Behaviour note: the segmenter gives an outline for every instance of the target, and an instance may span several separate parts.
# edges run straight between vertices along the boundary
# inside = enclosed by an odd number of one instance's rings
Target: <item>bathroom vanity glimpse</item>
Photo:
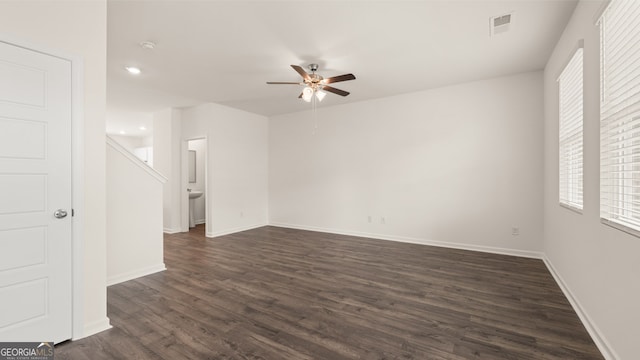
[[[195,200],[203,195],[203,191],[197,190],[187,189],[187,190],[189,194],[189,227],[191,228],[195,227]]]
[[[188,139],[185,153],[183,153],[185,165],[182,169],[183,183],[189,194],[188,199],[189,203],[183,211],[188,211],[188,215],[183,212],[183,216],[188,217],[188,228],[193,228],[198,224],[205,224],[207,216],[206,212],[207,192],[207,166],[206,162],[207,156],[207,140],[203,138]]]

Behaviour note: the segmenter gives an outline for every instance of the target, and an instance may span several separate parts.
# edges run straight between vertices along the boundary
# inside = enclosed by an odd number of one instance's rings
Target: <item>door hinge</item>
[[[71,216],[74,217],[75,213],[74,209],[71,209]]]

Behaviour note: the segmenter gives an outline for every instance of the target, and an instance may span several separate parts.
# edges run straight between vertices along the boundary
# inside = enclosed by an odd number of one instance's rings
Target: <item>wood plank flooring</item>
[[[205,239],[203,225],[188,233],[165,236],[165,260],[167,271],[108,287],[108,314],[114,328],[88,338],[55,346],[56,359],[304,359],[602,359],[601,355],[543,263],[539,260],[272,227],[265,227],[213,239]]]

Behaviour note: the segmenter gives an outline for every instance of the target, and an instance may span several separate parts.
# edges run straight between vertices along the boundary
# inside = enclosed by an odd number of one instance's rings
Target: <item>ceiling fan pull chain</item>
[[[316,96],[312,97],[312,107],[313,119],[314,125],[313,134],[314,136],[317,132],[318,127],[317,118],[317,114],[316,109],[317,107]]]

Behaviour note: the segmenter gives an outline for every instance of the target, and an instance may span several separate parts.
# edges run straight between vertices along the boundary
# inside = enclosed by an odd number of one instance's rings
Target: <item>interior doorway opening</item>
[[[206,232],[207,222],[207,201],[208,197],[207,190],[207,138],[196,138],[187,140],[185,148],[186,154],[186,166],[183,167],[186,193],[188,204],[186,208],[186,214],[183,214],[183,219],[186,219],[187,226],[183,227],[183,231],[202,231]]]

